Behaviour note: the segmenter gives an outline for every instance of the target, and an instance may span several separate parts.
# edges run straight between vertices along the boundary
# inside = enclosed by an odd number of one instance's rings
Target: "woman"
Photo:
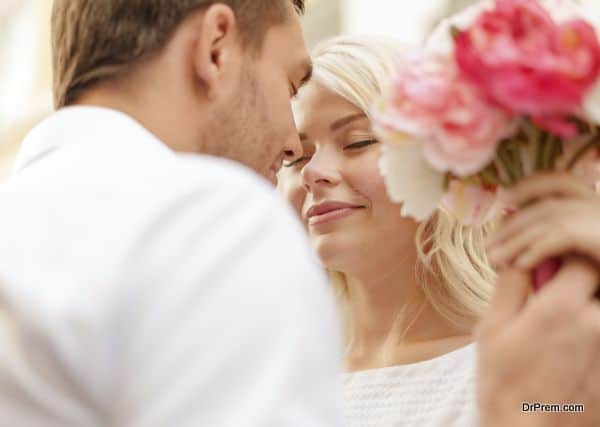
[[[320,260],[330,273],[346,321],[347,351],[345,358],[345,411],[349,426],[476,426],[474,387],[475,350],[470,332],[491,296],[495,274],[488,264],[484,252],[486,229],[461,227],[446,211],[439,210],[431,220],[420,224],[400,216],[400,206],[390,201],[378,169],[381,147],[370,128],[369,108],[390,76],[398,51],[395,43],[374,39],[344,37],[325,42],[315,50],[313,80],[302,89],[294,102],[295,117],[304,150],[303,157],[287,159],[280,174],[280,189],[301,215]]]

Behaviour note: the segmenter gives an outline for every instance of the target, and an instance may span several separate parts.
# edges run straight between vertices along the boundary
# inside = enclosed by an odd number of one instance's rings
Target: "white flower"
[[[429,218],[438,206],[444,194],[444,174],[438,172],[431,169],[423,157],[422,142],[406,140],[401,143],[383,143],[382,154],[379,165],[381,174],[384,178],[389,196],[393,202],[402,203],[401,215],[413,217],[416,221],[423,221]]]
[[[588,119],[597,124],[600,125],[600,78],[595,86],[586,97],[584,101],[584,111]]]

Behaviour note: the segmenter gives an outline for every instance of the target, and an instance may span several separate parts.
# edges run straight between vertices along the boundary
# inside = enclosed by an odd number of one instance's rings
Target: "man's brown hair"
[[[290,1],[298,13],[304,13],[304,0],[54,0],[52,15],[52,52],[54,80],[54,101],[57,108],[72,104],[83,91],[96,83],[122,75],[129,66],[160,51],[183,20],[192,12],[219,3],[229,5],[235,13],[244,45],[252,49],[259,49],[269,27],[284,22]]]

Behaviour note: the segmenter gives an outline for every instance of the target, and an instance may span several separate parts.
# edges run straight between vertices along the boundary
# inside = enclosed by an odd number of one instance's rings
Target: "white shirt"
[[[101,108],[75,107],[56,113],[29,133],[17,161],[16,173],[0,192],[0,425],[9,427],[166,426],[180,427],[339,426],[341,417],[338,363],[341,345],[332,294],[294,214],[263,179],[233,162],[209,157],[176,154],[128,116]]]
[[[470,345],[460,349],[426,361],[410,364],[357,372],[344,375],[344,411],[348,427],[474,427],[478,425],[477,419],[475,385],[476,349],[475,345]]]

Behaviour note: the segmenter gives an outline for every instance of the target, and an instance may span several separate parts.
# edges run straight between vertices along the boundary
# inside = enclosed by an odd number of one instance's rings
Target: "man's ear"
[[[193,52],[193,65],[196,76],[203,86],[209,99],[214,99],[217,89],[227,84],[226,80],[233,70],[239,71],[242,51],[240,35],[235,15],[232,9],[224,4],[218,3],[208,7],[204,12]]]

